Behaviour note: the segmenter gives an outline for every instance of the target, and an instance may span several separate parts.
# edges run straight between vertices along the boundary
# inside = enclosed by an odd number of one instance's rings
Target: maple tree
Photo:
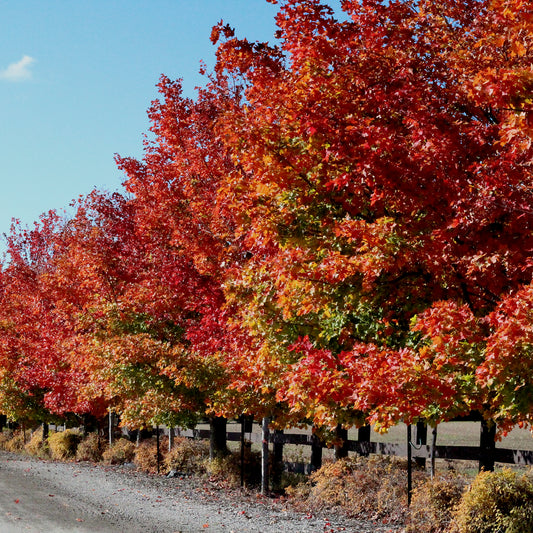
[[[101,403],[84,400],[79,393],[81,385],[88,377],[68,356],[75,331],[71,320],[59,311],[57,295],[59,287],[53,281],[53,262],[59,251],[59,237],[64,232],[66,221],[53,212],[42,216],[32,229],[23,229],[18,225],[14,225],[8,240],[9,262],[2,271],[1,320],[2,324],[1,367],[2,410],[12,418],[20,420],[49,421],[52,415],[102,413]]]
[[[489,409],[495,398],[474,379],[484,356],[483,317],[497,306],[501,296],[531,281],[531,127],[531,24],[531,8],[522,2],[463,1],[459,2],[342,2],[347,20],[337,21],[331,8],[318,1],[285,1],[278,16],[280,48],[237,39],[221,24],[214,37],[226,36],[218,50],[218,74],[236,79],[246,88],[241,105],[230,109],[218,127],[244,172],[231,175],[222,192],[234,196],[242,236],[254,255],[232,283],[236,299],[243,301],[241,316],[263,340],[264,349],[289,370],[279,395],[319,423],[356,420],[365,415],[386,425],[400,419],[424,417],[436,420],[477,409]],[[472,331],[464,331],[465,313],[471,315]]]
[[[150,297],[156,308],[151,312],[183,325],[183,358],[179,364],[170,359],[162,371],[178,383],[198,387],[202,392],[208,414],[235,416],[245,411],[260,415],[277,404],[274,393],[264,394],[256,384],[242,378],[247,353],[255,349],[254,339],[241,324],[233,321],[234,309],[226,300],[224,284],[249,258],[249,252],[235,232],[236,223],[231,199],[220,196],[220,187],[226,177],[240,171],[233,161],[227,148],[216,130],[217,119],[238,99],[239,89],[232,90],[226,83],[209,84],[199,91],[196,100],[183,97],[180,80],[172,81],[163,76],[158,84],[162,99],[154,101],[149,111],[154,139],[146,145],[144,159],[140,161],[130,158],[117,158],[119,165],[127,174],[126,189],[133,194],[138,205],[137,223],[140,231],[149,242],[148,246],[154,261],[148,276],[153,286],[160,287],[164,294]]]
[[[280,427],[307,420],[321,426],[376,424],[384,428],[401,420],[437,422],[477,410],[504,428],[531,421],[531,297],[533,233],[532,188],[533,133],[532,8],[523,0],[343,1],[340,14],[320,0],[283,0],[277,16],[277,43],[249,42],[223,22],[213,28],[211,40],[218,45],[215,71],[193,99],[183,96],[181,82],[160,78],[160,97],[149,109],[152,139],[146,141],[143,160],[117,156],[129,196],[94,193],[78,202],[76,214],[67,223],[50,213],[33,232],[16,231],[10,239],[10,262],[2,271],[0,398],[19,412],[32,407],[28,394],[50,412],[95,412],[112,407],[133,427],[149,422],[175,422],[183,412],[230,416],[243,412],[275,417]]]

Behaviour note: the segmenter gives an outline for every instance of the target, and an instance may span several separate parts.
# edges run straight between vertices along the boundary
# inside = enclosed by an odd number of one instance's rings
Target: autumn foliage
[[[125,177],[125,195],[94,193],[77,201],[75,215],[65,220],[50,212],[32,230],[13,226],[1,279],[0,334],[0,406],[9,416],[41,419],[52,414],[118,412],[132,428],[155,422],[176,423],[207,413],[230,416],[244,412],[274,417],[281,426],[310,421],[319,426],[376,424],[385,428],[400,421],[427,420],[434,423],[478,410],[505,430],[515,424],[529,424],[532,412],[533,296],[533,189],[533,10],[521,0],[343,1],[339,14],[320,0],[285,0],[280,2],[274,43],[248,42],[222,21],[210,35],[217,48],[217,66],[193,99],[183,94],[180,81],[160,78],[159,97],[148,110],[152,125],[143,160],[116,156]]]

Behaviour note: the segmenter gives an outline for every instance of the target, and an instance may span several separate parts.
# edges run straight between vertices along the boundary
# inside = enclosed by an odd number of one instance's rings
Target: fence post
[[[108,418],[109,418],[108,422],[109,432],[109,446],[111,447],[113,443],[113,413],[110,409]]]
[[[174,442],[174,428],[172,427],[168,427],[169,434],[168,435],[168,451],[170,452],[172,449]]]
[[[284,432],[285,431],[277,429],[274,431],[273,454],[273,459],[272,464],[273,468],[272,477],[272,485],[275,490],[279,489],[281,485],[283,468],[283,450],[284,444],[283,440]]]
[[[410,423],[407,426],[407,482],[408,504],[408,508],[411,504],[412,488],[412,463],[411,465],[412,457],[412,448],[411,450],[412,442],[412,437],[411,428],[412,430]]]
[[[433,427],[432,432],[432,438],[430,450],[430,475],[431,479],[433,479],[435,475],[435,451],[437,439],[437,424]]]
[[[160,451],[160,429],[158,423],[156,426],[156,456],[157,472],[159,475],[160,471],[161,456]]]
[[[269,451],[269,427],[270,419],[266,417],[262,418],[262,445],[261,468],[261,492],[264,496],[268,493],[269,489],[268,471]]]
[[[481,422],[480,439],[479,469],[479,471],[483,470],[488,471],[493,471],[494,467],[496,424],[491,421],[487,421],[483,419]]]

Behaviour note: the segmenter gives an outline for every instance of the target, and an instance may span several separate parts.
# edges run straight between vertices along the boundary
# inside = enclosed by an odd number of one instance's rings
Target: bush
[[[306,506],[315,509],[340,508],[349,516],[356,517],[363,516],[388,522],[403,522],[407,514],[407,462],[393,457],[371,456],[369,458],[361,457],[346,459],[326,464],[311,475],[307,483],[285,490],[294,499],[304,501]],[[420,477],[420,473],[415,471],[415,479]]]
[[[23,431],[16,431],[12,433],[8,433],[8,437],[4,443],[4,448],[6,451],[19,453],[24,450],[25,442],[25,437]]]
[[[75,458],[76,454],[77,448],[82,439],[81,435],[77,431],[68,429],[61,432],[56,432],[49,435],[48,442],[52,458],[56,460],[67,460]]]
[[[240,485],[241,473],[241,458],[240,451],[223,456],[212,459],[206,458],[203,463],[207,477],[208,475],[210,480],[227,487],[237,487]],[[244,466],[244,483],[249,487],[259,485],[261,480],[260,459],[260,453],[251,451],[250,447],[245,447]]]
[[[150,473],[157,473],[157,444],[155,438],[141,442],[135,451],[134,462],[141,470]],[[160,445],[160,465],[164,465],[164,447]]]
[[[182,473],[205,473],[204,460],[209,457],[209,445],[206,441],[186,438],[184,437],[175,438],[173,448],[165,455],[164,466],[167,472],[173,470]]]
[[[454,514],[453,526],[458,533],[531,533],[533,529],[533,477],[529,474],[519,474],[509,469],[505,469],[499,472],[481,472],[476,478],[469,489],[463,496]]]
[[[76,454],[76,459],[80,461],[85,461],[98,462],[102,460],[103,454],[106,447],[106,443],[104,439],[101,439],[97,433],[91,433],[82,440],[78,446]]]
[[[114,441],[112,445],[103,451],[102,458],[104,463],[112,465],[117,464],[123,464],[128,462],[132,462],[135,456],[135,452],[136,448],[135,444],[124,438],[119,439]]]
[[[3,430],[0,434],[0,449],[5,450],[7,450],[7,444],[13,437],[13,432],[10,430]]]
[[[30,455],[40,458],[46,458],[50,456],[50,450],[49,445],[47,441],[43,441],[43,431],[42,427],[40,427],[33,432],[30,440],[24,447],[26,452]]]
[[[413,491],[411,506],[409,512],[409,520],[406,533],[443,533],[447,531],[452,519],[452,512],[459,502],[467,484],[465,479],[457,476],[446,478],[441,476],[432,480],[428,480]]]

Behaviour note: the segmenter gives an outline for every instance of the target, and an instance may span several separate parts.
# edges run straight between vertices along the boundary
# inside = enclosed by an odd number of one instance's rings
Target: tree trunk
[[[335,432],[336,438],[340,441],[339,444],[335,445],[334,450],[335,460],[337,460],[348,457],[348,448],[347,444],[348,436],[348,431],[339,424],[336,428]]]
[[[49,434],[49,425],[47,422],[43,422],[42,425],[42,434],[43,432],[42,438],[42,440],[43,444],[46,440],[47,441]]]
[[[322,464],[323,449],[321,440],[316,434],[314,430],[311,439],[311,449],[310,468],[311,472],[315,471],[321,468]]]
[[[370,443],[371,433],[371,425],[366,425],[358,428],[358,442],[361,443],[361,452],[360,452],[362,456],[367,457],[369,453],[365,448],[365,443]]]
[[[479,470],[492,471],[494,470],[494,456],[495,446],[496,426],[495,422],[483,420],[481,421],[480,442],[480,449]]]
[[[222,457],[228,455],[229,452],[227,446],[227,419],[223,417],[212,417],[209,419],[210,429],[210,459],[212,460],[218,457]]]

